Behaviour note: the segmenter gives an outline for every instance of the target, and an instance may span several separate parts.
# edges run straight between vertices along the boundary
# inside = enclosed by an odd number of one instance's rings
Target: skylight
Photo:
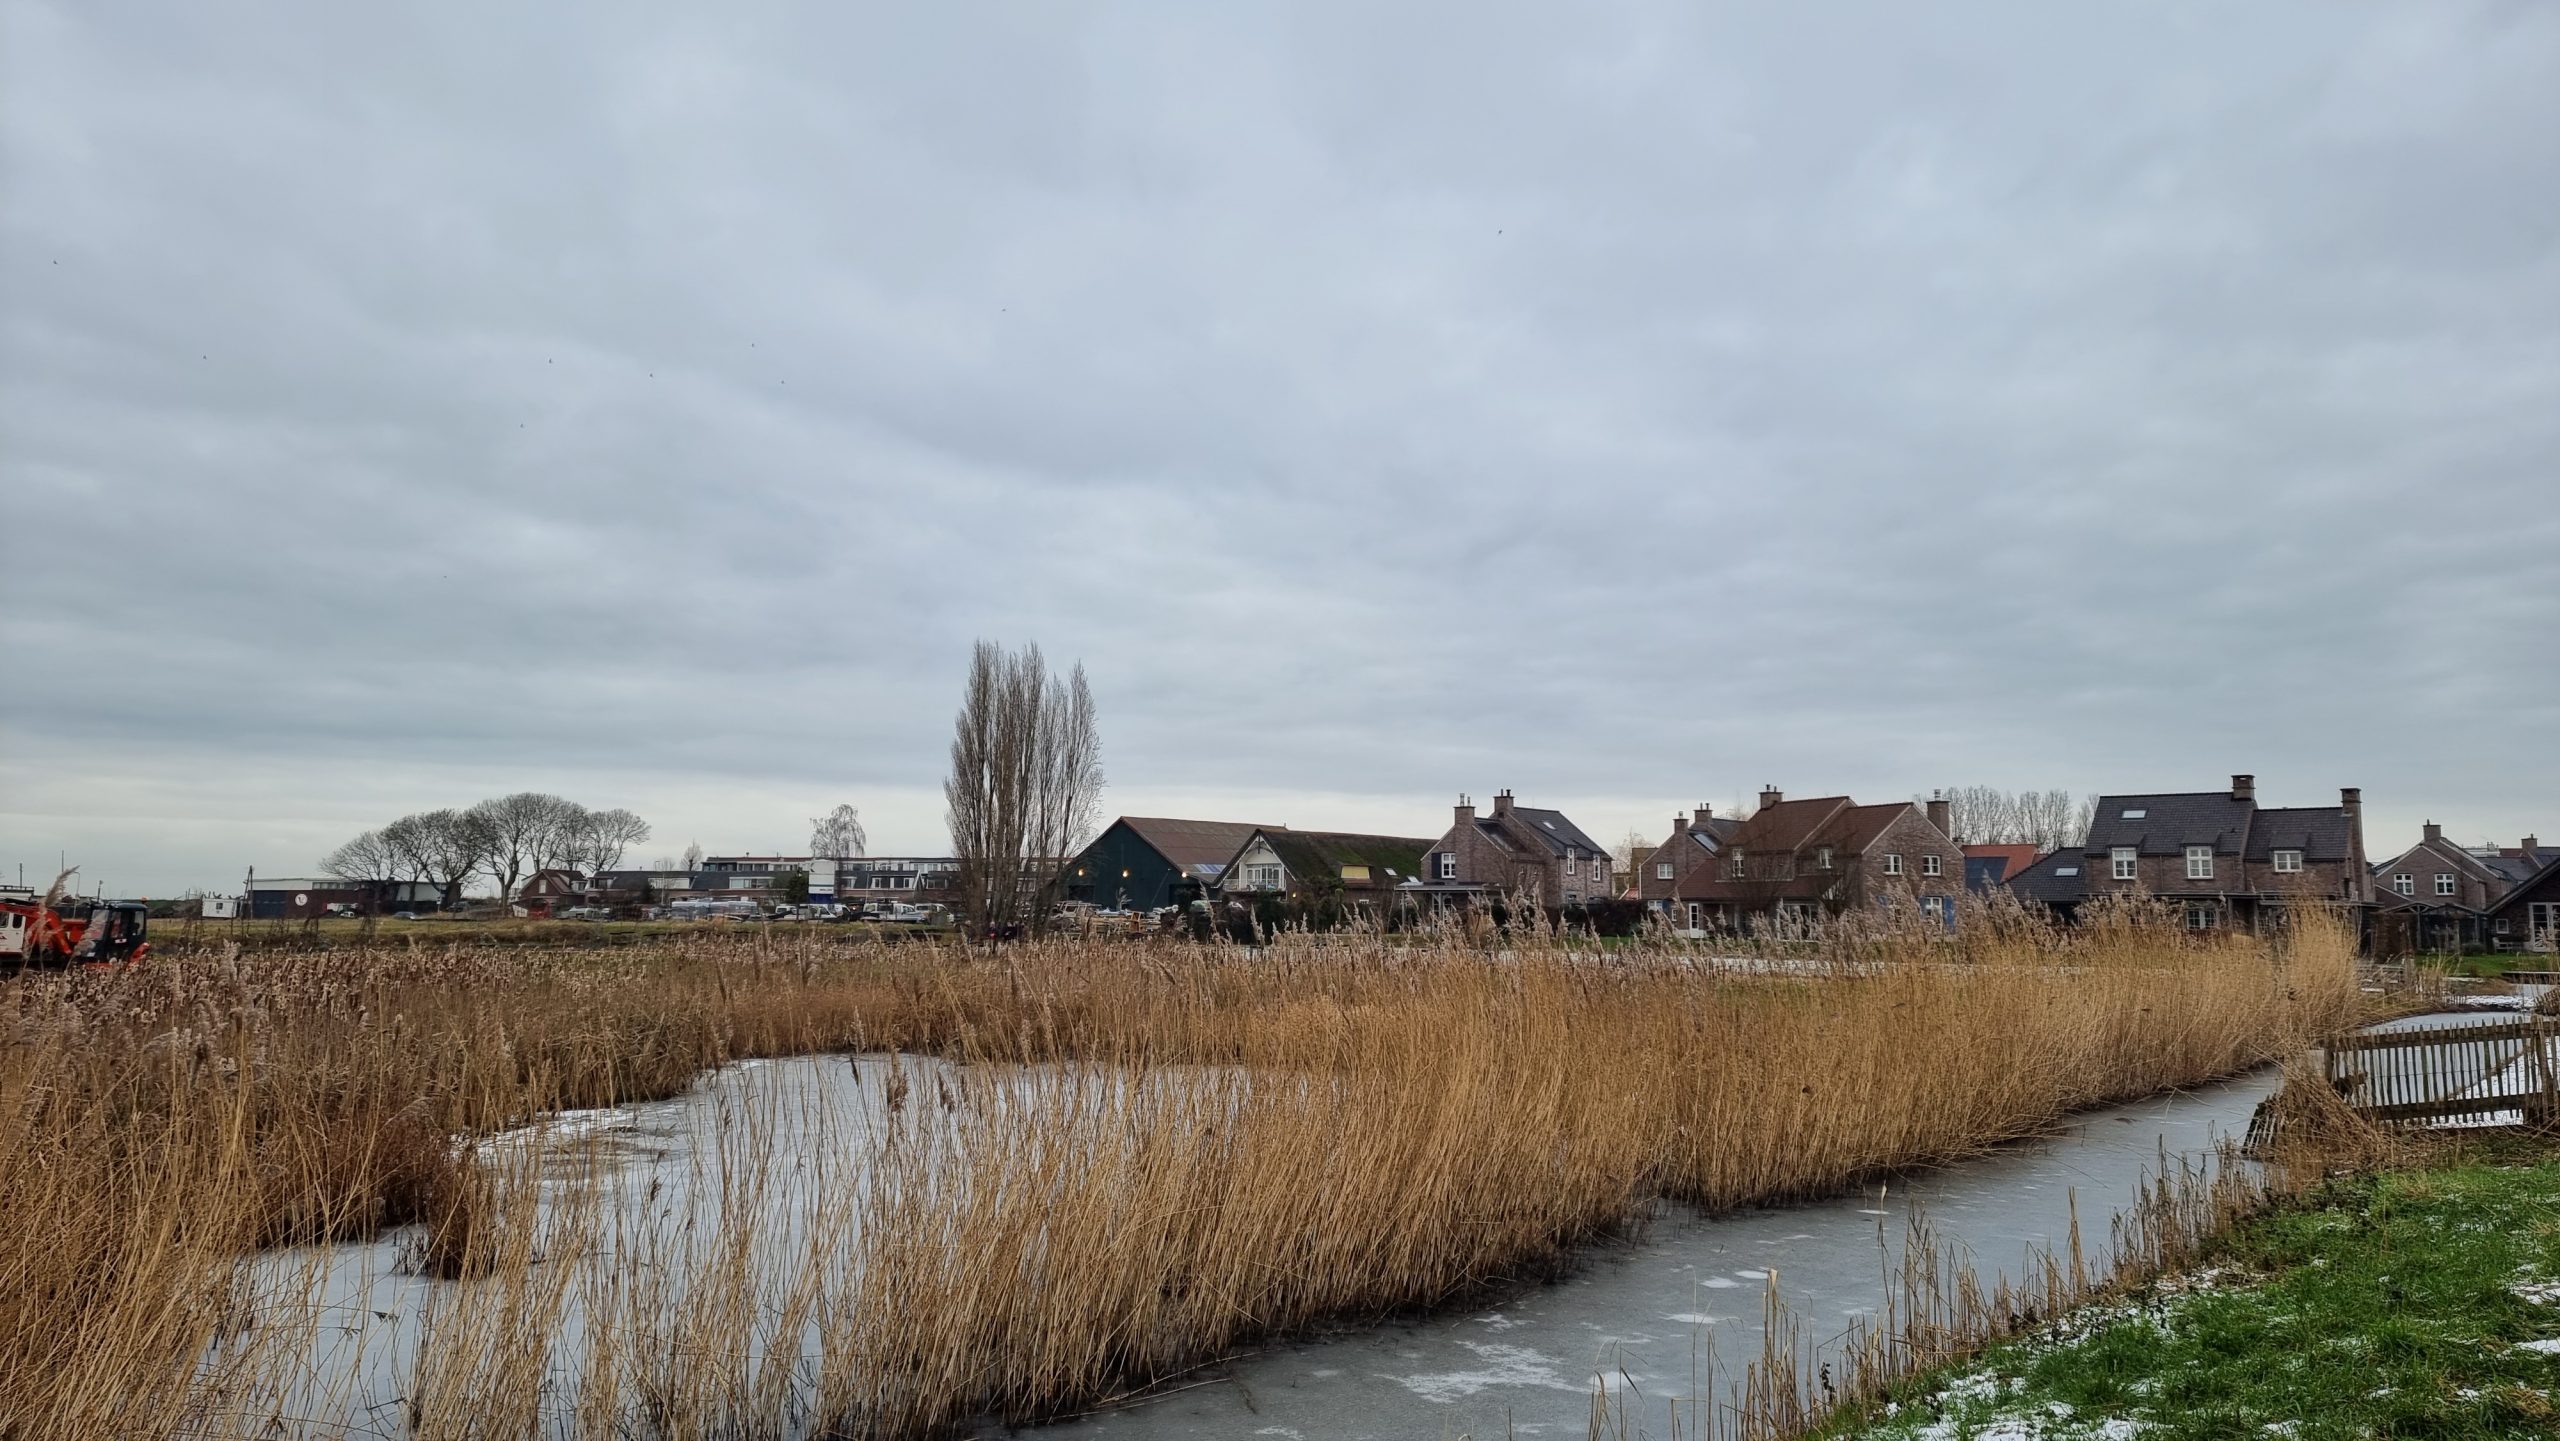
[[[2055,872],[2056,876],[2076,876],[2080,873],[2078,867],[2057,867]]]
[[[2138,808],[2123,810],[2120,818],[2126,820],[2139,820],[2147,817],[2147,810]]]

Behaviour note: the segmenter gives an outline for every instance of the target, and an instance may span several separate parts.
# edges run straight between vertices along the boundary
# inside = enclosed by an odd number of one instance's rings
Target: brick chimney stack
[[[1473,824],[1476,812],[1470,797],[1462,794],[1454,808],[1454,826],[1459,829],[1463,829]]]
[[[1672,823],[1671,837],[1675,840],[1687,832],[1689,825],[1689,818],[1684,815],[1675,813]]]
[[[2429,821],[2422,826],[2422,833],[2424,841],[2435,842],[2442,840],[2442,827],[2437,823]]]
[[[2357,787],[2346,787],[2341,789],[2341,810],[2351,817],[2360,817],[2361,807],[2361,790]]]
[[[1494,814],[1498,817],[1510,815],[1513,809],[1513,793],[1506,787],[1497,793],[1494,803]]]
[[[2520,848],[2524,853],[2525,858],[2529,860],[2534,858],[2535,854],[2540,848],[2538,837],[2532,835],[2528,835],[2521,838]]]
[[[1778,788],[1765,786],[1760,794],[1759,803],[1761,810],[1766,810],[1780,804],[1784,799],[1783,794]]]
[[[1930,824],[1952,840],[1951,801],[1941,793],[1935,793],[1927,803],[1926,813]]]
[[[2234,774],[2231,780],[2231,797],[2235,802],[2254,803],[2255,795],[2254,776],[2249,774]]]
[[[1700,803],[1694,809],[1692,825],[1694,829],[1706,829],[1713,818],[1712,804]]]

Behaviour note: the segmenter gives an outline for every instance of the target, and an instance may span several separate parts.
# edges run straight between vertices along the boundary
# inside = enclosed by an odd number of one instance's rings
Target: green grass
[[[1892,1414],[1824,1432],[1839,1438],[2141,1437],[2149,1441],[2195,1438],[2560,1437],[2560,1355],[2527,1350],[2519,1343],[2560,1338],[2560,1165],[2545,1152],[2528,1159],[2494,1159],[2331,1184],[2299,1207],[2245,1222],[2197,1275],[2063,1318],[2059,1324],[1898,1388]],[[2518,1294],[2536,1281],[2552,1285],[2548,1303]]]

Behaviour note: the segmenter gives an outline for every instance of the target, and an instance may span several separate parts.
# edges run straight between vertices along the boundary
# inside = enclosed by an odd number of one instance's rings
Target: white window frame
[[[2406,898],[2414,895],[2414,876],[2408,873],[2398,873],[2393,876],[2391,883],[2392,888],[2397,895]]]
[[[2456,873],[2441,872],[2434,875],[2434,894],[2439,897],[2452,897],[2458,895],[2458,881]]]
[[[2111,847],[2111,878],[2118,881],[2129,881],[2139,879],[2139,861],[2137,848],[2130,846]]]
[[[2272,868],[2277,874],[2293,874],[2302,872],[2303,853],[2297,849],[2276,849],[2272,854]]]
[[[1578,877],[1579,861],[1569,852],[1563,864],[1563,874],[1569,878]]]
[[[1834,848],[1827,845],[1817,848],[1816,855],[1816,869],[1822,871],[1828,871],[1834,868]]]
[[[1943,875],[1943,859],[1935,853],[1924,853],[1922,857],[1922,873],[1924,877],[1938,877]]]
[[[1655,872],[1655,878],[1659,880],[1670,880],[1674,878],[1675,866],[1670,862],[1657,862],[1654,868]]]
[[[1687,929],[1694,930],[1703,929],[1703,904],[1693,901],[1686,904]]]
[[[1899,853],[1886,853],[1883,857],[1883,874],[1887,876],[1899,876],[1904,873],[1903,856]]]
[[[2189,904],[2186,911],[2186,930],[2197,932],[2213,929],[2216,917],[2215,908],[2207,904]]]
[[[2213,846],[2207,845],[2189,845],[2185,847],[2186,878],[2190,880],[2210,880],[2215,878]]]
[[[1454,852],[1444,851],[1438,854],[1437,870],[1438,878],[1443,881],[1451,881],[1456,878],[1457,868],[1457,859]]]
[[[1744,853],[1738,850],[1730,856],[1728,868],[1729,878],[1741,879],[1746,876],[1746,861]]]

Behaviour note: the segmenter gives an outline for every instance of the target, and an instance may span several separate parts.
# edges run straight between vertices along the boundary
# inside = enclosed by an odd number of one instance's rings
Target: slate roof
[[[2012,875],[2022,872],[2039,858],[2034,845],[1977,843],[1961,846],[1965,861],[1965,878],[1968,889],[1987,890],[2002,884]]]
[[[1515,806],[1510,813],[1540,837],[1556,855],[1562,856],[1569,846],[1588,856],[1604,856],[1608,853],[1584,833],[1559,811]]]
[[[1173,865],[1198,875],[1197,867],[1223,867],[1256,831],[1283,833],[1287,828],[1244,823],[1122,816],[1114,823],[1128,828]]]
[[[2009,877],[2006,883],[2013,894],[2022,900],[2054,906],[2070,906],[2086,897],[2087,861],[2081,853],[2065,849],[2051,853]]]
[[[2552,859],[2553,853],[2546,850],[2538,853],[2537,858],[2529,859],[2519,851],[2512,854],[2504,850],[2494,856],[2473,856],[2475,860],[2494,876],[2509,885],[2520,884],[2539,872],[2542,863]]]
[[[1437,843],[1436,838],[1409,838],[1350,833],[1279,830],[1257,832],[1299,884],[1340,880],[1341,867],[1351,865],[1371,867],[1371,886],[1393,886],[1422,875],[1425,857]]]
[[[2353,825],[2341,806],[2282,808],[2258,807],[2249,828],[2247,860],[2267,861],[2275,849],[2301,849],[2306,861],[2345,861],[2352,855]]]
[[[2233,799],[2227,791],[2210,792],[2104,796],[2098,803],[2083,850],[2089,855],[2104,855],[2116,846],[2134,846],[2140,855],[2181,856],[2188,845],[2211,844],[2218,855],[2239,855],[2255,803]]]

